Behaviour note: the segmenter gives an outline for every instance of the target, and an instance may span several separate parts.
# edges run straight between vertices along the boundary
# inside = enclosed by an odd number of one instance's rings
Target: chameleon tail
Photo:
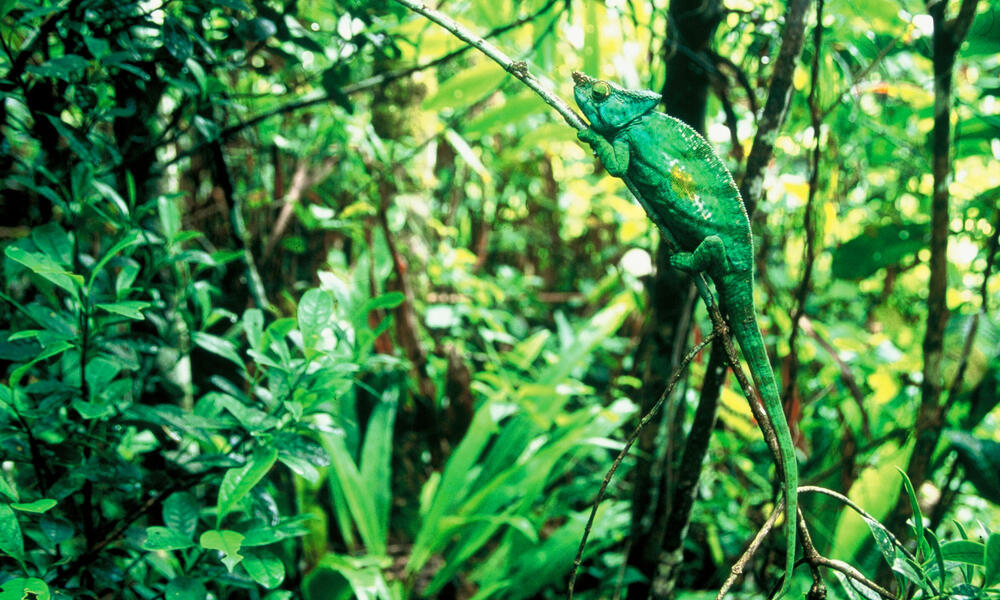
[[[795,560],[796,542],[798,469],[794,446],[784,412],[778,389],[756,318],[753,300],[753,280],[742,273],[724,276],[717,287],[723,312],[729,316],[731,330],[742,351],[773,427],[776,435],[782,462],[781,466],[786,500],[786,564],[784,581],[777,597],[783,595],[791,578]]]

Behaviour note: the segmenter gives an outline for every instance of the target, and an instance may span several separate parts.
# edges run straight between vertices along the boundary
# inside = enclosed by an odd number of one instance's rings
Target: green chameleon
[[[589,144],[610,174],[625,179],[652,221],[665,233],[678,251],[669,258],[673,266],[698,277],[706,272],[715,284],[721,308],[749,366],[767,412],[773,424],[781,454],[786,502],[786,570],[780,596],[785,590],[794,568],[798,477],[795,451],[770,363],[756,318],[753,294],[753,243],[747,212],[733,178],[707,141],[688,125],[655,109],[661,97],[652,91],[627,90],[609,82],[597,80],[579,72],[573,72],[575,100],[591,125],[577,134],[581,140]],[[707,303],[714,302],[704,284],[698,286]]]

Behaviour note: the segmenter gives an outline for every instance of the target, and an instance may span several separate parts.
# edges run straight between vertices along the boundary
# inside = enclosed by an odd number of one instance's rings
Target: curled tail
[[[784,580],[778,597],[784,593],[791,578],[795,560],[796,544],[798,470],[795,450],[774,376],[757,321],[753,300],[753,279],[743,272],[724,276],[722,280],[716,282],[722,310],[730,319],[729,325],[747,363],[775,432],[782,462],[781,466],[786,502],[786,564]]]

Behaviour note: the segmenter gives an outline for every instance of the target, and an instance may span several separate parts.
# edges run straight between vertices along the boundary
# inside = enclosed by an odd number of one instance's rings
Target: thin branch
[[[676,385],[688,364],[713,340],[717,337],[719,331],[713,331],[699,344],[690,351],[673,371],[665,389],[651,409],[643,416],[639,423],[630,435],[605,476],[592,507],[572,568],[568,589],[567,600],[572,600],[574,592],[575,583],[582,557],[599,505],[603,499],[611,479],[644,427],[650,422]]]
[[[785,13],[785,26],[778,55],[776,59],[767,97],[747,162],[746,169],[740,185],[740,191],[746,205],[748,214],[752,215],[761,195],[765,168],[771,159],[778,132],[784,121],[790,101],[790,95],[793,88],[793,76],[795,67],[801,53],[804,40],[805,17],[810,0],[791,0]]]
[[[729,575],[722,585],[716,596],[716,600],[722,600],[742,574],[748,563],[753,556],[760,547],[763,541],[773,528],[779,515],[784,512],[784,499],[783,497],[765,522],[751,541],[749,545],[742,555],[732,566]]]
[[[805,244],[801,279],[795,293],[795,307],[792,314],[791,329],[788,339],[789,347],[787,377],[782,396],[786,403],[794,400],[797,387],[797,380],[800,363],[797,352],[801,318],[805,315],[806,302],[810,291],[816,255],[816,226],[814,213],[819,183],[819,173],[821,154],[822,117],[817,97],[820,85],[820,59],[822,44],[824,0],[818,0],[816,24],[813,29],[813,52],[810,71],[811,84],[807,97],[813,135],[813,146],[809,161],[808,193],[803,217],[805,236]]]

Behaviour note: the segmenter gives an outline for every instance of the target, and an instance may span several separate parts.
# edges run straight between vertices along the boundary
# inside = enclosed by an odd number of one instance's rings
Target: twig
[[[789,347],[787,377],[782,396],[787,403],[794,400],[797,387],[797,380],[800,364],[797,353],[800,330],[799,321],[805,314],[805,308],[811,285],[816,255],[816,225],[814,216],[817,190],[819,186],[819,171],[822,146],[821,142],[822,120],[817,96],[820,84],[820,58],[822,43],[824,0],[818,0],[816,23],[813,29],[813,52],[810,71],[811,84],[807,97],[813,135],[813,146],[809,161],[808,193],[803,218],[805,234],[805,244],[801,279],[795,293],[795,307],[793,311],[788,342]]]
[[[782,498],[750,543],[746,550],[731,568],[729,576],[727,577],[716,596],[716,600],[722,600],[742,573],[749,561],[759,548],[763,541],[773,528],[779,515],[784,511],[785,498]]]
[[[600,504],[605,494],[611,479],[643,428],[650,422],[676,385],[687,366],[696,355],[718,336],[719,331],[713,331],[699,344],[690,351],[673,371],[666,387],[655,404],[642,418],[639,423],[630,435],[605,476],[592,507],[572,568],[568,589],[567,600],[572,600],[576,578],[582,559],[582,555]]]
[[[569,125],[579,130],[585,129],[587,126],[571,107],[559,97],[542,85],[538,79],[531,75],[525,62],[513,60],[493,44],[482,38],[444,14],[428,7],[424,3],[411,0],[394,0],[433,21],[463,41],[482,52],[534,91],[563,117]]]

